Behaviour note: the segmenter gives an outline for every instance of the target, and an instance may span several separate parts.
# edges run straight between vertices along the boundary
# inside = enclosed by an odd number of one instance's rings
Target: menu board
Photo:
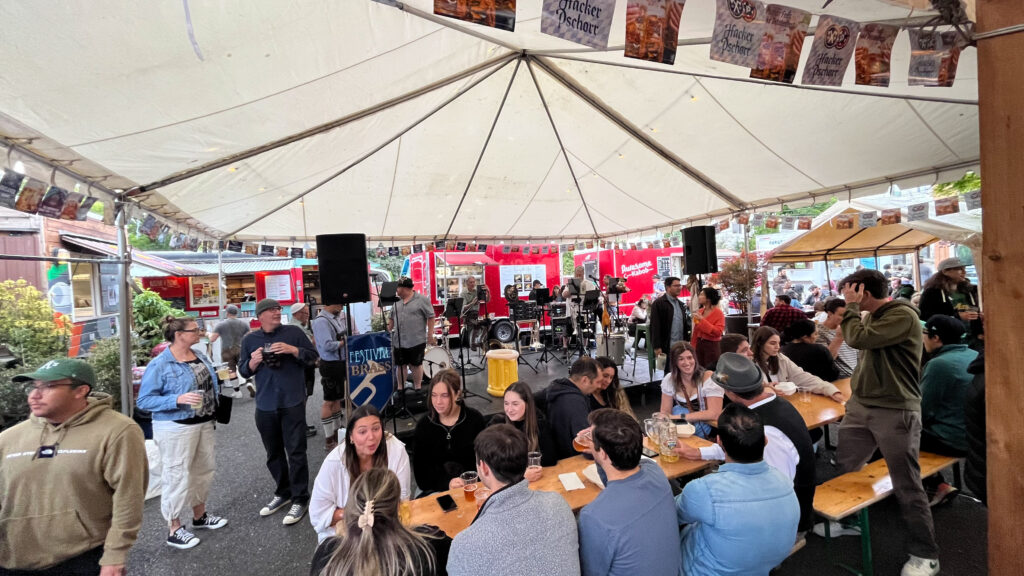
[[[542,284],[546,284],[546,269],[545,265],[503,265],[499,267],[500,284],[503,290],[506,285],[514,285],[520,296],[527,296],[532,288],[532,284],[534,280],[539,280]]]
[[[265,284],[266,298],[274,299],[280,302],[293,300],[291,285],[291,278],[290,274],[274,274],[265,276]]]
[[[219,297],[218,278],[215,274],[208,276],[197,276],[189,278],[189,286],[188,295],[189,307],[194,308],[219,306]]]

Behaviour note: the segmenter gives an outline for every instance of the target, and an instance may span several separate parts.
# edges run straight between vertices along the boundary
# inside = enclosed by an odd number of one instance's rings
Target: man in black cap
[[[434,331],[434,310],[428,298],[415,292],[412,278],[403,277],[398,281],[397,292],[399,299],[393,307],[392,315],[388,323],[389,330],[394,330],[394,363],[400,367],[401,378],[403,383],[408,369],[412,374],[414,388],[418,390],[422,387],[423,371],[422,364],[426,346]]]
[[[254,377],[257,386],[255,420],[267,454],[267,466],[276,484],[275,497],[259,511],[261,516],[269,516],[291,503],[290,508],[283,521],[285,525],[295,524],[305,515],[309,498],[305,408],[305,369],[316,362],[317,352],[303,330],[297,326],[282,324],[281,305],[274,299],[263,299],[256,304],[256,315],[261,328],[248,334],[242,339],[239,372],[244,378]]]
[[[790,402],[778,399],[776,395],[764,386],[764,373],[745,355],[730,352],[721,354],[711,380],[721,387],[731,401],[747,407],[760,415],[764,422],[767,442],[763,456],[766,462],[793,480],[794,487],[800,506],[800,518],[797,537],[799,541],[813,525],[813,503],[816,481],[813,446],[804,419]],[[679,454],[687,459],[724,460],[725,455],[720,445],[716,444],[699,450],[684,443],[679,443],[676,449]]]

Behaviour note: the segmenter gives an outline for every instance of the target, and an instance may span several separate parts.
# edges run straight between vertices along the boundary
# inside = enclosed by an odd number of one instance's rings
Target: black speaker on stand
[[[715,239],[715,226],[697,226],[682,229],[684,248],[684,274],[691,275],[718,273],[717,249]]]

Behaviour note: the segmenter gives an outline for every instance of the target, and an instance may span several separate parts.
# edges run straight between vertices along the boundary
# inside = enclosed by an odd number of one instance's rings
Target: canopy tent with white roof
[[[623,58],[625,0],[617,1],[609,50],[594,50],[540,33],[541,0],[518,0],[516,32],[504,32],[432,15],[432,0],[413,0],[395,7],[369,0],[188,3],[99,0],[41,12],[29,3],[3,2],[5,82],[0,83],[0,133],[7,142],[56,162],[105,190],[137,188],[132,198],[166,220],[215,238],[301,242],[322,233],[363,232],[372,240],[622,238],[741,211],[837,194],[849,197],[955,179],[979,163],[977,68],[974,48],[963,51],[952,89],[907,86],[909,46],[902,31],[893,51],[892,85],[885,89],[853,85],[851,64],[842,88],[794,86],[749,79],[748,70],[708,59],[708,44],[714,21],[713,0],[689,0],[684,8],[675,66]],[[861,21],[918,22],[935,14],[883,0],[838,0],[822,11],[822,0],[791,0],[786,5]]]

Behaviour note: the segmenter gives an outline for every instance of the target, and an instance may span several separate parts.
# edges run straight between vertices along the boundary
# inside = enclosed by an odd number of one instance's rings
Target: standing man
[[[834,359],[840,378],[848,378],[853,374],[858,362],[858,356],[857,351],[850,347],[845,341],[842,332],[839,328],[846,311],[846,302],[841,298],[829,298],[824,305],[824,311],[827,315],[824,322],[818,325],[817,329],[816,342],[826,346]]]
[[[315,363],[317,354],[305,333],[296,326],[282,325],[280,304],[274,299],[263,299],[257,303],[255,311],[261,328],[243,337],[239,370],[243,377],[254,377],[257,384],[255,421],[267,455],[267,466],[276,483],[275,496],[260,511],[260,516],[270,516],[290,503],[291,507],[283,520],[283,524],[292,525],[300,521],[306,512],[309,498],[305,408],[305,367]]]
[[[237,373],[239,360],[241,339],[250,331],[249,324],[238,318],[239,310],[235,305],[228,305],[225,309],[226,319],[217,324],[210,336],[211,345],[219,339],[222,339],[221,346],[221,361],[227,363],[229,371]],[[255,388],[251,382],[246,383],[251,397],[255,397]],[[234,391],[238,391],[237,384]]]
[[[922,425],[920,380],[922,348],[922,332],[917,310],[901,300],[887,301],[888,283],[882,273],[875,270],[863,269],[848,276],[840,282],[847,307],[841,326],[846,342],[862,354],[851,380],[852,395],[846,406],[846,414],[840,426],[837,459],[842,473],[860,469],[878,448],[884,457],[907,530],[907,547],[910,557],[902,569],[902,576],[934,575],[939,573],[939,555],[928,498],[922,484],[918,459]],[[861,320],[861,310],[870,314]]]
[[[666,353],[676,341],[687,341],[686,334],[687,319],[685,308],[679,298],[683,287],[680,279],[676,277],[667,277],[665,281],[666,293],[651,304],[650,319],[650,332],[649,337],[656,357]]]
[[[790,288],[788,287],[789,281],[788,276],[784,267],[780,266],[777,271],[777,274],[772,281],[772,289],[776,296],[786,294],[786,291]]]
[[[400,368],[401,379],[404,385],[407,371],[411,371],[415,390],[421,390],[423,375],[422,364],[427,343],[434,335],[434,310],[428,298],[414,291],[414,285],[411,278],[403,276],[398,282],[397,293],[400,300],[394,305],[388,324],[389,330],[393,331],[395,362]]]
[[[291,320],[290,324],[298,327],[303,330],[310,342],[315,345],[314,337],[310,319],[310,313],[309,306],[305,303],[300,302],[290,305]],[[316,365],[305,366],[305,386],[307,403],[309,397],[312,396],[315,384]],[[316,430],[315,426],[306,425],[306,436],[311,437],[316,435]]]
[[[477,472],[481,482],[492,494],[482,502],[478,501],[479,509],[471,525],[457,535],[451,544],[446,571],[452,576],[467,576],[485,573],[490,576],[512,576],[542,574],[568,575],[579,574],[578,537],[574,516],[566,500],[556,493],[531,489],[524,477],[528,462],[528,444],[525,434],[509,424],[500,424],[486,428],[474,441]]]
[[[571,443],[578,433],[589,426],[588,417],[591,410],[590,398],[598,387],[599,364],[588,356],[582,356],[571,365],[568,379],[560,378],[553,381],[546,391],[548,421],[559,459],[570,457],[577,454]]]
[[[599,290],[599,287],[592,281],[585,278],[585,269],[583,265],[574,267],[574,275],[565,286],[562,293],[563,297],[569,302],[568,311],[572,324],[573,330],[576,334],[578,340],[583,338],[582,327],[578,325],[578,317],[581,312],[582,303],[587,292]]]
[[[321,422],[325,437],[325,448],[328,453],[338,445],[337,432],[345,425],[342,413],[342,403],[347,382],[347,350],[345,344],[345,336],[347,332],[347,318],[341,304],[330,304],[322,308],[313,324],[314,339],[319,355],[321,382],[323,390],[323,403],[321,409]]]
[[[603,408],[590,413],[594,459],[606,477],[605,488],[593,501],[582,509],[579,516],[580,562],[583,576],[677,576],[680,570],[679,535],[671,488],[663,471],[652,459],[641,459],[643,434],[637,421],[625,413],[615,409]]]
[[[463,300],[463,305],[461,318],[463,328],[464,338],[463,342],[470,341],[471,349],[475,349],[472,339],[472,334],[479,322],[480,310],[480,306],[481,302],[478,296],[478,287],[476,278],[471,276],[466,279],[465,290],[459,295]],[[485,292],[488,290],[485,284],[480,287]]]
[[[112,399],[106,394],[91,392],[96,380],[91,366],[82,360],[62,358],[48,361],[34,372],[14,377],[14,382],[23,382],[32,416],[0,434],[0,574],[81,575],[124,576],[125,561],[141,526],[149,472],[142,430],[130,419],[112,410]]]

